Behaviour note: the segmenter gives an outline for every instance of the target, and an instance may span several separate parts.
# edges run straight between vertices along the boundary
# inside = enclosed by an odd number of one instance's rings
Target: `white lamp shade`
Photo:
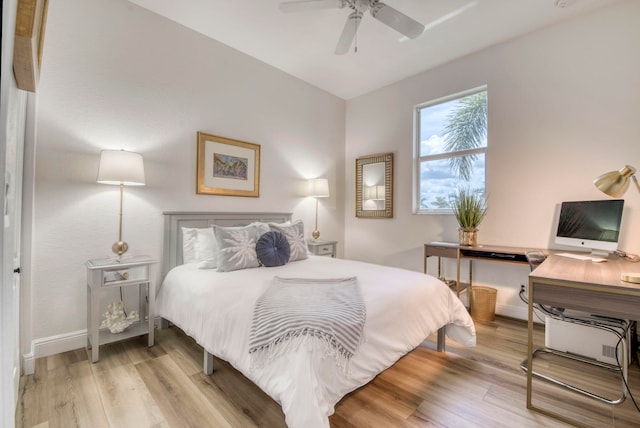
[[[308,196],[319,198],[318,197],[330,197],[329,190],[328,179],[324,178],[315,178],[308,180]]]
[[[97,179],[97,183],[117,185],[145,185],[145,177],[143,159],[142,155],[138,153],[121,150],[103,150],[100,154],[100,160]]]

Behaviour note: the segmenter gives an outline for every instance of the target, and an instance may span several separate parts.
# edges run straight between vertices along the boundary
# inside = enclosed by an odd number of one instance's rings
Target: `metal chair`
[[[532,375],[547,381],[584,395],[609,404],[616,405],[624,402],[627,396],[627,389],[626,384],[628,376],[629,357],[629,345],[626,334],[629,330],[629,321],[615,318],[602,317],[577,311],[569,311],[562,308],[556,308],[534,303],[534,308],[545,314],[545,316],[558,320],[603,330],[614,334],[621,346],[622,354],[622,361],[620,365],[604,363],[588,357],[544,347],[534,349],[532,356],[533,360],[538,355],[546,353],[615,372],[620,372],[622,377],[622,389],[620,397],[613,399],[609,399],[552,377],[532,370]],[[532,271],[544,261],[546,257],[540,250],[525,253]],[[528,358],[519,365],[523,371],[527,372]]]

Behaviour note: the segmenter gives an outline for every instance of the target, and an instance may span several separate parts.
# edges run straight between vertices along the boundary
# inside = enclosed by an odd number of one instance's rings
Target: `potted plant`
[[[486,214],[487,208],[486,199],[480,190],[475,190],[467,188],[460,188],[457,192],[451,195],[450,199],[451,207],[459,225],[459,241],[460,245],[473,246],[477,245],[477,228],[482,221]]]

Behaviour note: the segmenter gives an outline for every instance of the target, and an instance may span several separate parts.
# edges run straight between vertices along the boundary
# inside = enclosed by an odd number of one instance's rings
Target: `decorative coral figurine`
[[[101,328],[108,328],[111,333],[122,333],[125,329],[138,320],[138,313],[134,310],[130,312],[128,316],[126,314],[124,309],[126,304],[122,301],[114,301],[108,305],[108,311],[103,314],[104,319],[101,324]]]

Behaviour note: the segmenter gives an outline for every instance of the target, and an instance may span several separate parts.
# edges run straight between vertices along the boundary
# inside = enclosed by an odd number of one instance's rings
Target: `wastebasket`
[[[478,322],[490,322],[495,320],[495,310],[497,290],[493,288],[481,286],[472,286],[470,294],[470,309],[472,318]]]

